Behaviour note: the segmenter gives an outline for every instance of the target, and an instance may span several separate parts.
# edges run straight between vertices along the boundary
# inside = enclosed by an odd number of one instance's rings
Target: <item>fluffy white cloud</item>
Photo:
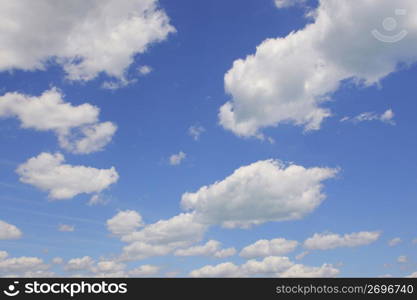
[[[58,226],[58,230],[62,232],[73,232],[75,231],[75,227],[71,225],[63,224],[62,224]]]
[[[208,226],[195,222],[193,214],[180,214],[178,215],[166,220],[161,220],[155,223],[147,225],[143,229],[126,234],[121,236],[121,240],[129,244],[123,248],[121,259],[127,261],[132,260],[143,259],[152,256],[159,256],[166,255],[179,248],[187,247],[201,240]]]
[[[1,220],[0,221],[0,240],[7,240],[14,239],[18,239],[22,236],[22,232],[14,225],[8,223]]]
[[[80,166],[73,166],[68,164],[64,164],[65,159],[63,155],[59,153],[54,154],[46,153],[42,153],[36,157],[30,159],[26,162],[18,167],[16,171],[20,176],[20,181],[34,186],[42,190],[49,192],[49,197],[56,199],[67,199],[83,193],[95,193],[100,192],[108,187],[117,181],[119,177],[116,171],[113,167],[109,169],[98,169],[90,167]]]
[[[319,234],[315,234],[311,237],[305,240],[304,245],[305,248],[311,250],[325,250],[337,248],[342,247],[356,247],[361,246],[368,245],[378,240],[381,235],[381,232],[374,231],[376,232],[360,232],[342,235],[330,233]]]
[[[188,130],[188,134],[196,141],[198,141],[200,137],[201,134],[205,132],[205,131],[204,127],[197,125],[192,125],[194,126],[190,126]]]
[[[225,227],[230,228],[240,227],[245,228],[270,221],[282,221],[299,219],[312,212],[323,200],[325,196],[322,192],[322,181],[334,177],[338,170],[326,168],[313,168],[307,169],[301,166],[293,165],[286,166],[281,162],[273,160],[264,160],[236,169],[234,173],[222,181],[217,182],[209,186],[204,186],[194,193],[185,193],[182,197],[181,204],[184,209],[193,211],[196,215],[196,219],[203,223],[212,224],[220,224]]]
[[[297,277],[302,278],[318,278],[316,277],[322,278],[326,278],[333,277],[337,276],[340,272],[340,271],[331,265],[327,264],[325,264],[320,267],[313,267],[305,266],[300,264],[296,264],[281,274],[280,277],[289,277],[293,278]]]
[[[306,2],[306,0],[275,0],[275,4],[277,8],[283,8],[290,7],[296,5],[301,4]]]
[[[19,93],[7,93],[0,97],[0,117],[15,117],[20,120],[22,128],[39,130],[40,131],[53,131],[57,136],[61,147],[71,152],[79,154],[86,154],[102,150],[111,140],[117,129],[116,125],[110,122],[100,123],[98,119],[100,111],[97,107],[86,103],[78,106],[74,106],[69,103],[64,101],[64,96],[59,90],[53,88],[44,92],[39,96],[30,96]]]
[[[395,238],[394,238],[388,241],[388,245],[391,247],[393,247],[399,245],[401,242],[402,244],[402,239],[398,237],[397,237]]]
[[[235,61],[232,67],[225,76],[225,89],[233,98],[221,107],[219,114],[220,124],[226,129],[233,131],[236,135],[244,137],[256,136],[263,137],[261,131],[264,127],[277,126],[283,123],[291,123],[303,127],[306,131],[319,129],[323,120],[332,114],[323,105],[340,86],[343,81],[350,80],[358,85],[370,86],[378,83],[389,74],[397,70],[399,65],[409,65],[417,60],[417,2],[413,0],[380,0],[358,1],[320,0],[318,8],[308,14],[313,20],[303,29],[283,37],[267,39],[257,47],[256,53]],[[394,23],[395,31],[385,30],[383,21],[390,16],[395,17]],[[406,14],[396,14],[398,8],[406,9]],[[278,1],[279,5],[283,5],[289,1]],[[391,43],[398,36],[399,42]]]
[[[135,232],[138,228],[144,226],[143,222],[142,217],[138,212],[130,210],[121,211],[111,219],[107,220],[107,227],[110,232],[115,235],[119,236],[123,236]]]
[[[128,272],[129,276],[134,277],[140,277],[149,276],[153,276],[158,274],[160,270],[160,267],[152,265],[143,265],[131,270]]]
[[[63,66],[69,80],[90,80],[96,77],[99,73],[103,72],[112,77],[124,79],[127,68],[132,64],[135,55],[146,51],[152,43],[164,40],[168,35],[176,30],[169,24],[169,19],[163,10],[158,7],[158,0],[81,0],[57,2],[53,0],[40,0],[36,2],[29,0],[19,1],[0,1],[1,33],[0,42],[2,46],[0,53],[0,71],[18,69],[28,70],[45,69],[51,60]]]
[[[27,257],[7,258],[7,253],[3,252],[3,258],[0,257],[0,274],[8,276],[15,276],[36,277],[36,272],[44,272],[49,269],[48,265],[44,263],[42,259],[35,257]]]
[[[180,256],[212,256],[218,258],[223,258],[231,256],[233,256],[236,252],[235,248],[221,249],[221,243],[212,239],[205,244],[200,246],[195,246],[184,249],[179,249],[175,251],[175,255]]]
[[[144,66],[140,66],[138,69],[138,72],[142,75],[144,76],[149,74],[153,71],[152,67],[146,65],[142,65]]]
[[[70,259],[66,264],[64,268],[67,271],[78,271],[91,270],[93,267],[95,262],[92,258],[88,256],[83,256],[85,257]]]
[[[252,258],[274,256],[278,256],[286,254],[291,252],[295,250],[298,245],[298,241],[288,240],[281,238],[269,240],[259,240],[253,244],[250,245],[243,248],[239,255],[245,258]]]
[[[260,261],[254,260],[250,260],[241,265],[236,265],[230,262],[224,263],[214,266],[209,265],[190,272],[190,277],[254,277],[258,276],[265,277],[333,277],[339,275],[339,270],[328,264],[325,264],[320,267],[313,267],[295,264],[288,259],[288,257],[278,257],[270,256],[272,257],[267,257]]]
[[[127,242],[134,242],[136,241],[159,245],[171,245],[177,247],[186,246],[196,242],[200,241],[207,228],[208,227],[196,222],[193,214],[180,214],[178,215],[166,220],[161,220],[155,223],[147,225],[141,230],[132,233],[122,237],[122,241]]]
[[[369,121],[380,121],[391,125],[395,125],[394,116],[394,112],[390,109],[389,109],[384,112],[385,113],[379,114],[372,112],[368,112],[362,113],[356,116],[351,118],[347,117],[342,118],[340,121],[343,122],[349,121],[355,123],[359,123]]]
[[[179,165],[181,164],[184,159],[185,159],[187,155],[183,152],[181,150],[178,154],[174,154],[170,156],[169,161],[170,165],[174,166]]]

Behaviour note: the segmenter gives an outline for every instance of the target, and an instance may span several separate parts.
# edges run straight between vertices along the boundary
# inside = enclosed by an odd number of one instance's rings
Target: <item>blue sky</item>
[[[59,57],[67,59],[79,56],[86,61],[93,61],[93,57],[58,42],[50,32],[36,32],[35,37],[57,50],[44,50],[30,39],[26,48],[11,41],[1,60],[9,62],[0,64],[0,220],[16,227],[19,232],[0,234],[0,251],[6,251],[9,258],[0,259],[0,275],[100,276],[104,272],[120,276],[313,276],[408,276],[417,271],[415,219],[417,188],[416,84],[415,56],[403,49],[415,49],[417,28],[404,20],[409,35],[393,45],[376,40],[367,29],[381,25],[393,7],[388,0],[370,17],[375,0],[358,15],[352,35],[363,33],[350,43],[357,45],[349,49],[331,33],[320,43],[310,42],[305,29],[308,24],[320,24],[320,17],[306,17],[307,12],[348,14],[352,12],[337,5],[335,0],[308,1],[284,8],[270,0],[220,1],[131,1],[127,4],[160,5],[151,12],[165,14],[171,27],[165,24],[140,25],[143,31],[128,32],[120,39],[144,35],[157,27],[163,31],[158,41],[148,38],[146,51],[134,48],[126,53],[110,51],[111,65],[93,65],[99,71],[88,71],[91,78],[73,79],[78,73],[69,71]],[[77,139],[79,132],[73,136],[54,129],[22,128],[23,111],[28,104],[15,109],[10,93],[16,92],[22,97],[38,97],[54,87],[64,102],[76,107],[86,103],[99,109],[99,121],[87,122],[82,126],[111,122],[118,128],[102,146],[84,152],[62,144],[57,137]],[[40,153],[61,154],[68,165],[107,170],[114,166],[119,179],[90,192],[80,191],[73,196],[51,197],[52,179],[43,179],[42,168],[29,171],[29,182],[16,170],[24,164],[29,170],[28,159],[39,157]],[[202,218],[191,221],[208,227],[194,237],[178,240],[176,246],[144,237],[127,241],[124,237],[133,232],[139,233],[160,220],[167,220],[183,212],[181,200],[188,191],[201,202],[189,213]],[[234,221],[234,214],[209,203],[236,202],[236,208],[244,210],[259,202],[259,207],[264,207],[263,196],[270,201],[265,212],[276,207],[277,215],[266,217],[257,214],[258,225],[224,228],[210,218]],[[283,172],[292,165],[302,166],[306,170],[317,167],[319,172],[335,171],[322,177],[294,178],[286,173],[277,179],[251,171],[247,166],[270,159],[281,161],[282,165],[266,164]],[[253,187],[247,200],[239,200],[249,192],[242,187],[223,194],[215,184],[206,199],[200,187],[226,181],[233,172],[242,167],[242,183]],[[257,241],[281,239],[283,249],[291,241],[298,241],[296,248],[243,257],[241,250]],[[205,248],[206,255],[179,256],[177,251],[206,244],[210,240],[220,241],[220,249],[235,248],[234,255],[220,258]],[[296,198],[303,185],[320,191],[312,197],[325,199],[307,212]],[[304,62],[324,58],[324,80],[309,81],[309,65]],[[78,36],[94,34],[95,26],[77,32],[74,24],[81,24],[87,17],[74,12],[71,28],[57,33]],[[10,32],[7,26],[0,26],[5,41],[24,39],[33,30],[22,21],[24,31]],[[148,255],[138,253],[127,259],[123,249],[140,242],[156,248]],[[224,125],[218,110],[228,101],[234,105],[235,124]],[[116,221],[129,224],[124,234],[118,234],[107,221],[126,211],[136,212]],[[323,108],[332,113],[319,120],[319,128],[308,130],[310,112],[316,114]],[[280,207],[296,200],[298,218],[282,217]],[[321,32],[327,34],[333,28],[349,28],[349,22],[334,18]],[[307,111],[306,116],[284,111],[285,107],[274,104],[300,102],[299,111]],[[292,262],[285,268],[268,262],[267,257],[287,257]],[[407,9],[409,19],[417,12],[415,3],[405,0],[396,5]],[[297,98],[291,98],[302,89],[298,78],[304,78],[314,88]],[[118,16],[108,16],[90,1],[91,7],[103,13],[98,18],[130,18],[122,6]],[[112,76],[118,61],[131,55],[134,59],[122,65],[123,75]],[[56,16],[66,15],[65,8],[54,8],[53,0],[44,2]],[[284,48],[292,41],[294,49],[307,49],[299,55],[275,49]],[[263,272],[247,266],[250,258],[266,265]],[[170,164],[170,156],[184,152],[186,157],[176,165]],[[290,40],[290,32],[306,33],[302,43]],[[307,240],[316,234],[328,237],[332,242],[316,238],[314,246],[308,246]],[[188,133],[191,126],[203,128],[198,140]],[[253,120],[251,128],[239,132],[240,120]],[[157,228],[149,235],[171,235],[169,229]],[[105,89],[102,84],[110,80],[120,85],[114,89]],[[271,48],[265,47],[265,54],[256,48],[271,38]],[[87,205],[94,194],[106,203]],[[21,266],[14,269],[8,265],[10,258],[17,258]],[[139,66],[149,66],[152,70],[148,75],[138,72]],[[288,180],[285,193],[273,190]],[[54,188],[66,188],[67,181],[63,177]],[[106,41],[108,32],[99,32],[98,42]],[[224,83],[227,71],[238,78]],[[239,70],[233,62],[242,59],[245,68]],[[59,225],[69,225],[74,231],[59,231]],[[22,258],[32,257],[35,263],[27,266]],[[289,71],[284,61],[298,61]],[[112,263],[109,270],[99,266],[102,261]],[[99,47],[94,50],[98,57],[107,50]],[[15,23],[22,17],[16,4]],[[396,245],[388,244],[393,238],[401,238]],[[302,252],[309,252],[304,258],[295,259]],[[245,59],[249,55],[256,57],[253,63]],[[139,267],[144,265],[155,267],[150,271]],[[257,88],[265,85],[266,96]],[[41,112],[48,121],[49,110]],[[50,21],[62,24],[58,17]],[[258,115],[254,113],[259,107],[263,109]],[[12,54],[20,59],[13,63]],[[44,66],[31,64],[32,59]],[[105,47],[118,47],[110,42]],[[313,74],[322,71],[313,67]],[[159,248],[165,255],[156,255]],[[302,171],[300,176],[311,176]]]

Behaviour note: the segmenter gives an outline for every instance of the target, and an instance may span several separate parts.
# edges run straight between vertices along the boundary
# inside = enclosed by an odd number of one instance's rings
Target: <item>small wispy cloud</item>
[[[185,152],[180,151],[178,154],[174,154],[170,156],[169,161],[170,165],[174,166],[179,165],[181,164],[186,157],[187,156]]]
[[[351,122],[357,124],[357,123],[373,121],[379,121],[387,124],[394,125],[395,125],[394,117],[395,115],[392,109],[387,109],[384,113],[380,114],[378,114],[374,112],[365,112],[353,117],[344,117],[339,121],[342,122]]]
[[[398,237],[396,238],[394,238],[388,241],[388,245],[391,247],[393,247],[399,245],[402,241],[402,239]]]
[[[188,134],[196,141],[198,141],[200,137],[200,135],[206,131],[204,127],[197,125],[192,125],[194,126],[190,126],[188,130]]]
[[[71,225],[64,224],[60,224],[58,228],[59,231],[64,232],[73,232],[75,231],[75,227]]]

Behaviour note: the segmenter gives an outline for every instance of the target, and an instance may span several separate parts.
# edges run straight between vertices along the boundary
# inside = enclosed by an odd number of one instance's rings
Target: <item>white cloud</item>
[[[22,236],[22,232],[14,225],[8,223],[1,220],[0,221],[0,240],[5,240],[18,239]]]
[[[138,70],[139,73],[144,76],[149,74],[153,71],[152,67],[151,67],[147,65],[143,65],[139,67]]]
[[[187,155],[183,152],[181,150],[178,154],[174,154],[170,156],[169,161],[170,165],[174,166],[179,165],[181,164],[184,159],[185,159]]]
[[[208,224],[218,224],[228,228],[234,228],[238,227],[245,228],[270,221],[282,221],[299,219],[310,213],[324,200],[325,196],[322,192],[322,181],[334,177],[338,170],[326,168],[313,168],[307,169],[301,166],[294,165],[286,166],[281,162],[273,160],[265,160],[241,167],[225,179],[208,186],[201,187],[197,192],[183,194],[181,204],[184,209],[192,211],[196,214],[196,220]]]
[[[400,255],[397,259],[397,262],[400,263],[407,263],[408,261],[408,257],[403,255],[401,257]]]
[[[121,259],[125,261],[142,259],[153,256],[161,256],[166,255],[179,248],[187,247],[194,243],[199,242],[207,229],[207,226],[195,222],[193,214],[181,214],[166,220],[161,220],[155,223],[147,225],[143,229],[121,236],[121,240],[129,244],[123,248]]]
[[[299,126],[303,126],[306,131],[319,129],[323,120],[331,115],[330,111],[323,105],[341,85],[343,81],[350,80],[357,85],[368,86],[377,84],[389,74],[396,71],[400,65],[410,65],[417,60],[417,26],[416,20],[417,3],[413,0],[380,0],[358,1],[321,0],[317,9],[307,15],[313,19],[304,29],[291,33],[284,37],[266,39],[257,48],[256,53],[235,61],[232,68],[225,74],[225,90],[233,98],[221,107],[219,114],[220,124],[226,129],[233,131],[236,135],[244,137],[262,137],[261,129],[277,125],[290,123]],[[377,39],[371,32],[376,29],[388,36],[407,31],[406,37],[396,43],[387,43]],[[397,30],[391,33],[384,30],[382,23],[387,16],[393,16],[397,21]],[[397,8],[406,9],[407,15],[394,15]]]
[[[205,132],[205,131],[204,127],[197,125],[192,125],[194,126],[190,126],[188,130],[188,134],[196,141],[198,141],[200,137],[201,134]]]
[[[330,233],[319,234],[317,233],[311,237],[305,240],[304,245],[305,248],[311,250],[325,250],[337,248],[342,247],[356,247],[361,246],[368,245],[378,240],[382,233],[376,231],[374,232],[368,232],[360,232],[342,235]]]
[[[36,157],[30,159],[26,162],[18,167],[16,171],[20,176],[20,181],[34,186],[42,190],[49,192],[49,197],[53,199],[68,199],[74,197],[79,194],[86,193],[88,194],[101,192],[117,181],[119,177],[117,172],[113,167],[109,169],[99,169],[83,166],[73,166],[68,164],[64,164],[65,159],[63,155],[59,153],[54,154],[46,153],[42,153]]]
[[[402,239],[398,237],[397,237],[395,238],[394,238],[388,241],[388,245],[391,247],[393,247],[399,245],[401,242],[402,244]]]
[[[368,112],[362,113],[352,118],[346,117],[343,118],[339,121],[344,122],[348,121],[354,123],[359,123],[369,121],[380,121],[391,125],[395,125],[394,117],[394,113],[390,108],[383,113],[379,115],[379,114],[372,112]]]
[[[200,246],[195,246],[184,249],[178,249],[175,253],[176,256],[212,256],[218,258],[225,258],[231,256],[233,256],[236,252],[235,248],[221,249],[221,243],[212,239],[205,244]]]
[[[64,224],[60,224],[62,225],[59,225],[58,230],[62,232],[73,232],[75,231],[75,227],[71,225]]]
[[[305,257],[311,253],[309,251],[305,251],[295,256],[296,261],[297,260],[301,260]]]
[[[219,264],[214,266],[208,265],[189,273],[191,277],[258,277],[256,276],[265,277],[334,277],[339,274],[339,270],[328,264],[325,264],[320,267],[312,267],[293,263],[286,257],[277,257],[271,256],[259,261],[255,260],[250,260],[241,265],[236,265],[230,262]]]
[[[286,254],[291,252],[295,250],[298,245],[297,241],[288,240],[281,238],[269,240],[259,240],[253,244],[247,246],[240,252],[239,256],[246,258],[252,258],[274,256],[278,256]]]
[[[298,264],[293,266],[280,275],[280,277],[301,278],[318,278],[316,277],[323,278],[336,277],[340,272],[340,271],[331,265],[327,264],[325,264],[320,267],[311,267]]]
[[[102,205],[106,205],[109,201],[110,200],[100,194],[96,194],[92,196],[87,203],[88,206]]]
[[[8,257],[8,253],[5,251],[0,251],[0,261],[6,259]]]
[[[78,258],[74,258],[68,261],[65,266],[64,269],[67,271],[78,271],[91,270],[93,267],[95,262],[94,261],[91,257],[87,256],[83,256],[85,257]]]
[[[131,277],[138,277],[153,276],[158,274],[160,270],[160,267],[152,265],[143,265],[131,270],[128,272]]]
[[[7,258],[7,252],[5,257],[3,252],[3,258],[0,258],[0,274],[7,276],[11,276],[36,277],[36,273],[40,272],[42,273],[49,269],[48,265],[44,263],[42,259],[35,257],[19,257]]]
[[[159,8],[157,0],[125,0],[121,1],[103,0],[77,0],[58,4],[53,0],[42,0],[34,2],[30,0],[24,0],[11,3],[3,0],[0,4],[1,31],[0,42],[2,49],[0,56],[0,71],[17,69],[30,70],[42,70],[46,68],[51,60],[63,66],[69,80],[90,80],[98,76],[102,72],[109,76],[123,80],[126,75],[127,68],[133,63],[134,55],[144,53],[153,43],[162,41],[175,30],[169,23],[169,19],[163,10]]]
[[[406,277],[411,278],[417,278],[417,272],[415,272],[413,273]]]
[[[277,8],[284,8],[294,6],[300,4],[302,4],[306,2],[306,0],[275,0],[275,4]]]
[[[64,101],[64,96],[57,88],[53,88],[44,92],[39,96],[30,96],[19,93],[7,93],[0,97],[0,117],[15,117],[20,120],[22,128],[43,131],[53,131],[57,136],[61,147],[71,152],[78,154],[86,154],[102,150],[111,140],[117,129],[116,125],[110,122],[100,123],[98,119],[100,111],[97,107],[86,103],[76,106]]]
[[[129,210],[121,211],[111,219],[107,220],[107,227],[109,231],[113,234],[117,236],[122,236],[127,235],[136,231],[140,227],[144,226],[143,220],[141,215],[135,211]]]
[[[64,262],[63,258],[59,257],[56,257],[52,259],[52,263],[58,265],[63,264]]]

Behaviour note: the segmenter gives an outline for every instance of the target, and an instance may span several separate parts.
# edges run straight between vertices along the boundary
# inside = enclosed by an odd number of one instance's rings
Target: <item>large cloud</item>
[[[339,270],[328,264],[325,264],[319,267],[312,267],[293,263],[286,257],[269,256],[260,261],[254,260],[250,260],[241,265],[236,265],[230,262],[223,263],[216,266],[208,265],[189,273],[191,277],[254,277],[258,276],[265,277],[334,277],[339,274]]]
[[[235,61],[232,67],[225,76],[225,89],[233,98],[220,108],[219,117],[222,126],[240,136],[247,137],[253,136],[262,137],[260,130],[266,127],[287,123],[304,126],[305,130],[314,130],[319,129],[323,120],[332,113],[322,105],[338,89],[343,81],[349,79],[359,85],[369,86],[377,83],[389,74],[397,70],[400,64],[410,64],[417,61],[417,2],[413,0],[355,0],[351,1],[329,0],[320,0],[317,10],[309,14],[314,20],[300,31],[294,32],[285,37],[267,39],[258,46],[255,54]],[[399,33],[397,43],[383,42]],[[375,29],[389,38],[370,33]],[[406,9],[406,14],[402,11],[396,8]],[[289,1],[275,1],[284,4]],[[396,20],[385,18],[394,16]]]
[[[337,248],[342,247],[355,247],[367,245],[372,243],[379,239],[381,232],[364,232],[360,232],[342,235],[330,233],[320,234],[316,234],[304,241],[304,247],[310,250],[324,250]]]
[[[106,122],[100,123],[98,119],[100,110],[96,107],[86,103],[78,106],[74,106],[64,101],[64,96],[59,90],[53,88],[38,96],[30,96],[19,93],[7,93],[0,97],[0,117],[15,117],[20,120],[22,128],[33,129],[41,131],[53,131],[58,137],[60,146],[71,152],[79,154],[86,154],[102,150],[111,140],[117,129],[116,125],[110,122]]]
[[[334,177],[338,170],[326,168],[306,168],[296,165],[285,166],[282,162],[272,160],[265,160],[241,167],[225,179],[208,186],[204,186],[194,193],[185,193],[182,197],[181,203],[183,208],[191,211],[195,214],[198,221],[207,224],[219,224],[225,227],[232,228],[239,227],[243,228],[271,221],[282,221],[299,219],[312,212],[323,200],[325,196],[322,192],[322,181]]]
[[[34,186],[42,190],[49,192],[49,197],[53,199],[68,199],[74,197],[79,194],[86,193],[88,194],[101,192],[112,184],[118,181],[119,175],[113,167],[109,169],[100,169],[83,166],[74,166],[64,163],[65,159],[63,155],[59,153],[54,154],[46,153],[42,153],[36,157],[31,158],[26,162],[19,166],[16,171],[20,176],[20,181]]]
[[[78,0],[68,1],[42,0],[34,1],[28,0],[18,1],[0,1],[0,34],[0,70],[8,70],[19,69],[28,70],[45,69],[49,60],[55,61],[63,66],[70,80],[90,80],[96,77],[100,72],[104,72],[108,75],[124,80],[126,68],[133,62],[134,55],[145,52],[152,43],[164,40],[168,34],[176,30],[169,24],[169,19],[162,9],[158,9],[158,0]]]
[[[9,224],[1,220],[0,221],[0,240],[6,240],[15,239],[19,239],[22,235],[22,233],[15,225]]]
[[[0,251],[0,275],[9,276],[37,277],[37,275],[44,276],[47,274],[45,272],[50,268],[42,259],[35,257],[8,257],[8,253],[4,251]]]

